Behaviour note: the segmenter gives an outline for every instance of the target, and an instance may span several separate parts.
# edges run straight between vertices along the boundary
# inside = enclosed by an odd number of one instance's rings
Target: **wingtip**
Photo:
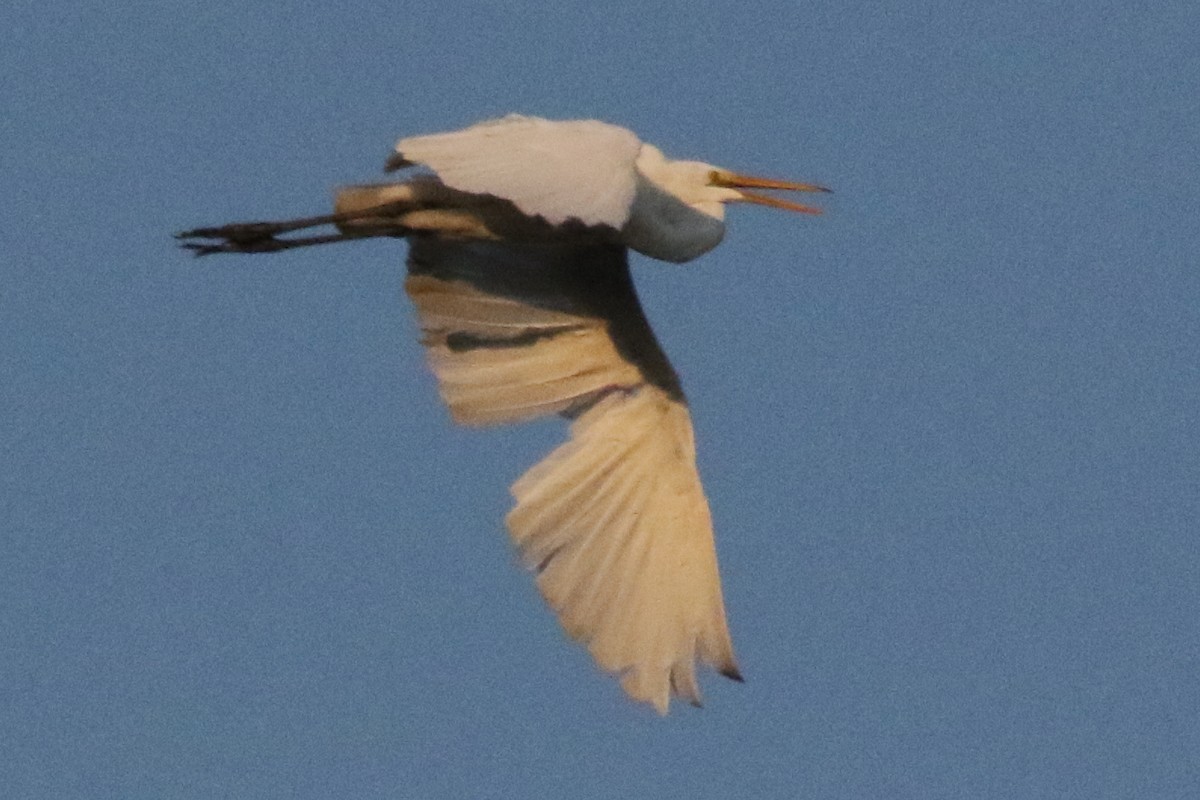
[[[729,666],[719,670],[719,674],[738,683],[745,683],[745,680],[739,669],[735,666]]]

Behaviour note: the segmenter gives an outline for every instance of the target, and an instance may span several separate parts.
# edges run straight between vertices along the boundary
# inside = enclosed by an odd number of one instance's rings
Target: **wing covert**
[[[465,192],[487,194],[511,201],[522,213],[541,217],[556,226],[574,218],[588,226],[605,225],[619,230],[628,217],[638,183],[634,164],[642,143],[633,133],[625,128],[593,120],[554,121],[514,114],[457,131],[403,138],[396,144],[396,151],[405,162],[426,165],[449,187]]]

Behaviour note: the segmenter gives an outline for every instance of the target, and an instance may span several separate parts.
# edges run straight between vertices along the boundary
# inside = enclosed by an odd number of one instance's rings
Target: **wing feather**
[[[654,390],[643,388],[631,394],[615,393],[604,398],[572,424],[572,440],[539,464],[539,474],[526,475],[512,487],[518,504],[508,518],[511,532],[532,567],[549,551],[553,556],[538,578],[540,588],[574,637],[584,639],[603,668],[622,673],[625,691],[665,711],[671,691],[693,702],[699,702],[692,665],[699,659],[734,677],[737,673],[724,617],[710,517],[695,467],[687,409]],[[593,501],[566,515],[555,491],[563,485],[585,486]],[[636,500],[602,486],[608,468],[622,471],[639,487]],[[594,471],[592,461],[615,457],[617,466]],[[620,579],[595,581],[599,569]]]
[[[593,120],[554,121],[514,114],[457,131],[404,138],[397,143],[396,151],[405,161],[425,165],[436,173],[445,185],[464,192],[492,195],[510,201],[525,214],[541,217],[556,226],[574,218],[586,225],[605,225],[619,230],[628,217],[637,187],[635,161],[642,144],[634,134],[625,128]]]
[[[691,422],[678,381],[645,320],[632,285],[622,248],[608,246],[532,245],[425,237],[412,237],[407,290],[416,306],[432,370],[455,419],[470,424],[507,423],[560,412],[573,418],[570,438],[513,483],[515,504],[506,522],[522,560],[535,573],[539,589],[569,635],[586,644],[599,666],[618,675],[627,694],[666,713],[672,693],[698,705],[701,699],[694,668],[698,660],[736,679],[737,669],[725,619],[710,515],[696,467]]]

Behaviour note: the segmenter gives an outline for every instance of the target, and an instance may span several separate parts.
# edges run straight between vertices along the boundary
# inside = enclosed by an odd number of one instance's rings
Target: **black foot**
[[[276,222],[250,222],[198,228],[175,234],[175,238],[182,241],[180,246],[199,256],[221,253],[267,253],[296,248],[385,235],[405,235],[406,231],[400,225],[393,229],[374,231],[364,230],[285,238],[276,238],[283,234],[321,226],[336,225],[346,221],[377,214],[383,211],[394,211],[394,204],[385,204],[379,207],[363,209],[347,214],[337,214],[308,217]]]
[[[275,238],[275,234],[292,230],[287,223],[251,222],[249,223],[237,223],[216,227],[208,227],[193,229],[175,234],[176,239],[182,240],[181,247],[191,250],[197,256],[226,252],[233,253],[253,253],[274,252],[288,248],[290,246]],[[202,239],[215,240],[206,242],[192,241]]]
[[[259,240],[238,242],[234,241],[211,242],[207,243],[193,242],[181,242],[180,247],[191,251],[196,256],[202,256],[220,253],[263,253],[276,252],[295,247],[296,245],[271,238],[266,238]]]
[[[363,238],[363,234],[334,233],[321,235],[280,239],[261,230],[251,235],[247,230],[253,226],[262,225],[270,226],[270,223],[250,223],[225,226],[221,228],[206,228],[183,232],[175,235],[177,239],[210,239],[215,241],[182,241],[180,247],[192,251],[196,257],[220,253],[267,253]]]
[[[249,222],[245,223],[235,223],[214,227],[204,227],[178,233],[175,237],[180,239],[195,238],[225,239],[232,241],[249,241],[272,237],[277,234],[294,229],[290,224],[279,222]]]

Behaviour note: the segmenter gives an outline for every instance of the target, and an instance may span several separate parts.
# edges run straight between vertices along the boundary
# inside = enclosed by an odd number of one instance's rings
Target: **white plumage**
[[[629,274],[626,248],[668,261],[687,261],[715,246],[723,234],[723,203],[744,201],[815,214],[816,209],[748,191],[748,187],[823,192],[820,186],[746,177],[704,163],[671,161],[623,128],[595,121],[553,121],[513,115],[454,132],[401,139],[388,169],[422,165],[432,172],[397,183],[348,187],[339,192],[333,215],[273,223],[241,223],[180,233],[194,252],[265,252],[373,236],[405,236],[410,242],[408,293],[416,306],[429,362],[454,420],[466,425],[492,425],[557,414],[571,418],[571,438],[512,485],[516,505],[506,519],[514,544],[569,636],[586,644],[599,666],[620,676],[625,692],[665,713],[672,693],[699,705],[697,662],[740,680],[725,618],[709,509],[698,477],[691,421],[679,382],[644,317]],[[324,224],[336,224],[337,233],[282,239],[280,234]]]
[[[633,201],[637,186],[634,165],[642,145],[635,135],[626,129],[592,120],[555,122],[533,117],[511,115],[454,132],[403,138],[396,144],[396,156],[388,164],[395,169],[407,164],[421,164],[435,172],[442,183],[463,192],[492,195],[509,200],[525,215],[539,216],[556,226],[574,218],[585,225],[607,225],[620,228]]]

